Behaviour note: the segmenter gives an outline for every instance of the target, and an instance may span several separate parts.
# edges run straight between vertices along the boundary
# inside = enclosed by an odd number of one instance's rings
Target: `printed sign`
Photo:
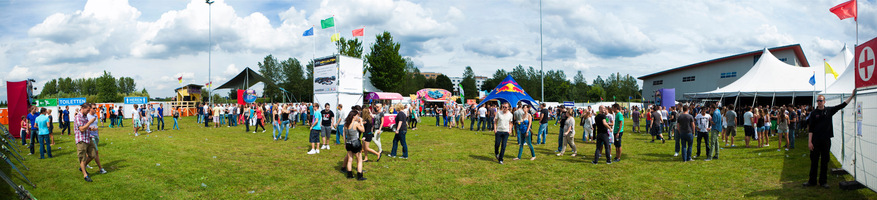
[[[127,104],[144,104],[148,103],[148,101],[147,97],[125,97],[124,99],[124,103]]]
[[[877,50],[877,38],[874,38],[860,45],[855,47],[855,57],[853,61],[855,65],[855,75],[856,73],[855,86],[857,88],[868,87],[872,86],[877,85],[877,78],[874,77],[875,61],[877,61],[877,57],[875,57],[875,50]]]
[[[862,131],[863,111],[863,106],[862,102],[857,102],[856,109],[856,118],[857,134],[858,136],[862,136]]]
[[[81,105],[87,102],[86,98],[82,97],[78,98],[62,98],[58,100],[58,102],[61,106],[80,105]]]
[[[37,100],[36,101],[37,107],[42,107],[57,106],[58,104],[58,99],[39,99]]]
[[[570,101],[566,101],[563,103],[564,107],[575,107],[574,102]]]

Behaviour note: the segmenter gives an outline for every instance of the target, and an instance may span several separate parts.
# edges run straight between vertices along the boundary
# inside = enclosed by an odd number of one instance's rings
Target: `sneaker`
[[[692,156],[691,160],[692,159],[696,159],[698,157],[696,156]]]
[[[277,141],[277,138],[273,138],[274,141]]]
[[[85,179],[84,180],[87,182],[94,182],[89,178],[91,177],[87,176],[83,178]]]
[[[408,157],[399,157],[402,159],[408,159]]]
[[[555,154],[558,156],[562,156],[562,154]]]
[[[252,133],[256,133],[254,130]]]
[[[678,153],[674,153],[674,157],[678,157],[679,154]]]
[[[137,133],[133,134],[136,136],[139,136],[139,134]]]
[[[731,147],[736,147],[736,145],[731,145]]]
[[[597,161],[591,161],[593,162],[591,163],[596,165],[597,163]]]
[[[263,130],[262,133],[263,133],[267,130]]]
[[[514,158],[515,159],[512,159],[516,161],[521,159],[517,158]]]
[[[320,153],[320,150],[318,149],[317,148],[316,153]]]
[[[710,161],[712,160],[708,158],[703,161]]]
[[[320,146],[320,149],[325,149],[325,145],[321,145],[323,146]]]
[[[100,174],[105,174],[108,172],[104,169],[102,167],[99,171]]]
[[[712,157],[713,160],[718,159],[718,158],[719,157],[716,156]]]
[[[651,140],[651,143],[654,143],[655,141],[656,140]]]
[[[621,160],[618,158],[617,158],[613,161],[618,162]]]
[[[612,164],[612,162],[611,161],[607,161],[606,164]]]
[[[313,149],[312,149],[306,153],[310,155],[312,154],[316,154],[316,151]]]
[[[785,148],[785,151],[789,151],[789,148]]]
[[[503,161],[499,161],[499,164],[503,164]]]
[[[85,166],[90,169],[92,169],[94,168],[89,165]]]
[[[326,149],[329,150],[331,149],[329,145],[326,145]]]

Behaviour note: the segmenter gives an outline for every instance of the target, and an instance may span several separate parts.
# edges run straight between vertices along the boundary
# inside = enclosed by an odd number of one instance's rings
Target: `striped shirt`
[[[79,114],[77,115],[76,115],[74,120],[77,128],[74,129],[75,135],[75,139],[76,143],[82,142],[89,143],[90,143],[93,136],[89,134],[87,134],[87,132],[83,133],[78,127],[81,127],[88,123],[87,117],[83,115]]]

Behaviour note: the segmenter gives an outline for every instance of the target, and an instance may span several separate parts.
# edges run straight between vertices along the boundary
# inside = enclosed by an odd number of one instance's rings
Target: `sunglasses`
[[[818,102],[823,102],[825,100],[815,100]]]

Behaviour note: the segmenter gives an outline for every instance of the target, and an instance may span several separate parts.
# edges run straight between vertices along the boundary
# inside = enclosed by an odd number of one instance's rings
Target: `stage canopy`
[[[765,48],[760,58],[751,69],[736,81],[726,86],[713,91],[697,93],[686,93],[685,96],[689,98],[707,98],[730,97],[738,96],[743,97],[772,96],[779,97],[809,96],[813,96],[815,91],[821,91],[824,83],[826,79],[824,67],[803,67],[793,66],[781,61]],[[816,86],[810,84],[810,78],[815,75]],[[829,84],[835,80],[830,80]]]
[[[512,108],[516,107],[517,102],[522,101],[531,105],[532,106],[536,106],[536,101],[526,93],[512,77],[511,75],[508,75],[497,87],[478,104],[478,107],[485,103],[495,99],[501,102],[506,102],[510,104]]]
[[[262,76],[248,67],[247,67],[236,76],[227,82],[216,88],[217,89],[246,89],[258,83],[258,82],[262,82],[267,84],[276,85],[273,81]]]

